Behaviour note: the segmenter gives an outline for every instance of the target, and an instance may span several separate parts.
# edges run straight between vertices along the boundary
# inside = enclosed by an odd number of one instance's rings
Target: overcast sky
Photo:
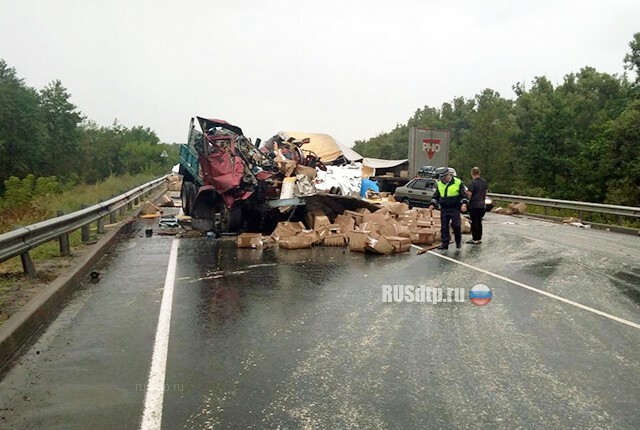
[[[224,119],[243,128],[247,137],[265,139],[281,130],[328,133],[349,147],[356,140],[367,139],[404,122],[424,105],[438,107],[458,96],[469,98],[488,87],[511,99],[515,82],[530,83],[535,76],[545,75],[555,83],[561,83],[564,75],[588,65],[609,73],[623,73],[623,59],[634,33],[640,31],[640,0],[533,1],[491,0],[435,1],[421,0],[312,0],[197,0],[193,1],[83,0],[0,0],[0,56],[31,86],[39,89],[54,79],[60,79],[83,114],[101,125],[110,125],[114,119],[127,126],[143,125],[154,129],[163,142],[184,142],[189,118],[196,115]]]

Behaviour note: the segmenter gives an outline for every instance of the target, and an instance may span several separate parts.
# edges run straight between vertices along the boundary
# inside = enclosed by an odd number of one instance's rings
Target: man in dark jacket
[[[447,250],[450,240],[450,223],[453,228],[456,244],[456,248],[460,249],[462,240],[461,229],[461,211],[466,213],[468,201],[466,196],[467,188],[459,178],[455,177],[451,168],[442,167],[436,170],[440,178],[433,198],[430,203],[431,210],[438,206],[440,207],[441,215],[441,239],[442,243],[438,249]]]
[[[469,185],[467,195],[470,198],[469,209],[471,224],[472,239],[466,243],[477,245],[482,243],[482,219],[484,216],[486,207],[485,202],[488,185],[486,180],[480,177],[480,170],[478,167],[474,167],[471,172],[472,177],[472,181]]]

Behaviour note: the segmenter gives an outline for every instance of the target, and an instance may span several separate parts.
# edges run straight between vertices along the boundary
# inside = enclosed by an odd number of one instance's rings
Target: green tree
[[[624,58],[625,69],[635,72],[636,75],[635,80],[636,85],[640,84],[640,32],[634,34],[633,38],[629,45],[631,52],[627,53]]]
[[[606,153],[608,163],[606,199],[607,203],[634,206],[640,206],[640,98],[631,102],[621,115],[609,123],[609,127],[607,135],[609,144]]]
[[[24,176],[28,173],[35,170],[41,158],[43,150],[42,145],[44,136],[40,114],[38,93],[24,84],[23,80],[18,78],[15,69],[9,67],[5,61],[0,59],[0,159],[3,163],[0,167],[0,184],[11,176]]]
[[[78,125],[82,120],[82,116],[77,110],[76,106],[69,101],[70,95],[59,80],[54,80],[40,91],[40,109],[46,132],[45,151],[41,164],[40,174],[64,176],[80,167],[82,162],[79,158],[79,134]]]
[[[512,114],[512,102],[501,97],[500,94],[490,89],[486,89],[475,97],[475,112],[470,116],[469,131],[463,135],[455,159],[455,166],[458,170],[458,174],[463,178],[467,177],[470,170],[473,166],[479,166],[483,172],[483,176],[489,181],[492,190],[498,192],[510,192],[515,173],[515,151],[514,138],[518,131],[515,118]]]

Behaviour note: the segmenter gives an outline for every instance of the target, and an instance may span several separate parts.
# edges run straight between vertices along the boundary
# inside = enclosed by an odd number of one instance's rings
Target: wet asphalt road
[[[164,429],[237,428],[389,428],[537,428],[640,428],[640,330],[429,254],[381,256],[366,255],[330,248],[303,250],[236,250],[233,239],[205,239],[180,239],[169,342],[162,420]],[[140,223],[130,237],[122,241],[103,263],[100,283],[86,285],[0,381],[0,428],[98,429],[139,428],[172,237],[144,238],[144,223]],[[465,246],[461,252],[449,250],[447,256],[632,322],[640,323],[640,238],[490,214],[486,219],[486,242],[479,247]],[[476,283],[489,285],[494,299],[484,308],[469,303],[383,303],[382,284],[397,284],[470,289]]]

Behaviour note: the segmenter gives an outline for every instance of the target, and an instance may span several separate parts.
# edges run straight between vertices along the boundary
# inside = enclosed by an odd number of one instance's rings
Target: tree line
[[[566,74],[562,83],[555,85],[544,76],[536,77],[529,86],[519,82],[513,86],[516,99],[508,99],[491,89],[486,89],[470,99],[459,97],[437,108],[426,106],[419,110],[404,124],[398,124],[395,129],[367,140],[357,141],[354,149],[364,156],[394,159],[407,158],[409,131],[411,127],[446,129],[451,132],[450,164],[465,178],[472,166],[479,166],[490,183],[491,191],[573,200],[640,206],[640,33],[636,33],[629,45],[632,50],[623,58],[625,70],[636,76],[630,79],[626,72],[620,76],[600,72],[591,67],[584,67],[579,72]]]
[[[49,182],[59,181],[63,185],[71,185],[79,183],[94,183],[113,175],[148,173],[157,174],[168,172],[171,163],[177,158],[177,145],[162,144],[154,131],[147,127],[137,126],[129,128],[115,121],[111,126],[100,126],[86,118],[70,100],[70,94],[59,80],[54,80],[40,90],[27,86],[14,69],[0,58],[0,195],[8,185],[13,185],[18,178],[26,179],[28,175],[51,178]],[[160,156],[166,150],[169,156],[165,160]],[[35,179],[28,179],[28,183],[37,183]]]

